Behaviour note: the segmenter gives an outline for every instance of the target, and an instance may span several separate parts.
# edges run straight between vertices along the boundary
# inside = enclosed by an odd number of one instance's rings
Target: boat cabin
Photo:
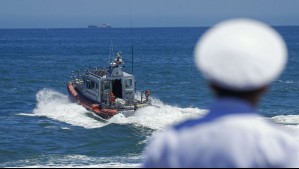
[[[135,97],[135,81],[134,76],[130,74],[123,71],[121,66],[115,65],[110,67],[107,69],[97,69],[89,70],[83,74],[82,78],[83,82],[81,87],[82,91],[81,91],[84,96],[96,102],[105,103],[109,104],[113,96],[118,99],[121,99],[127,102],[133,102]]]

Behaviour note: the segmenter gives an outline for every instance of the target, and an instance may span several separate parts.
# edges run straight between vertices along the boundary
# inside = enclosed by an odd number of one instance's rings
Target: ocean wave
[[[54,90],[45,88],[41,90],[36,94],[37,102],[36,108],[34,109],[32,113],[22,113],[19,115],[36,116],[43,116],[66,123],[71,125],[83,127],[88,129],[93,128],[99,128],[108,125],[112,123],[119,124],[132,124],[138,126],[149,128],[155,130],[162,130],[170,126],[185,120],[193,118],[200,117],[204,116],[207,112],[207,110],[203,109],[188,107],[190,108],[182,108],[175,106],[168,105],[156,98],[152,98],[153,100],[153,106],[142,108],[136,111],[133,116],[126,117],[122,114],[118,114],[114,116],[110,119],[106,121],[100,121],[95,118],[91,116],[91,112],[90,112],[81,106],[71,102],[68,98],[68,96],[58,92]],[[299,140],[299,115],[280,115],[269,118],[274,122],[281,125],[286,128]],[[140,92],[135,95],[140,95]]]
[[[86,128],[99,128],[108,125],[112,123],[121,124],[132,124],[149,128],[157,130],[189,118],[192,118],[204,115],[206,111],[201,109],[195,108],[182,108],[165,104],[157,98],[153,98],[152,104],[156,106],[151,106],[143,108],[137,110],[133,116],[126,117],[122,114],[118,114],[106,121],[100,121],[92,117],[90,112],[81,106],[71,102],[68,98],[68,96],[58,92],[54,90],[45,88],[39,91],[36,95],[37,104],[35,108],[32,113],[22,113],[18,115],[35,116],[44,116],[56,120],[70,124],[76,126],[80,126]],[[140,95],[137,91],[136,97]]]
[[[76,126],[78,126],[86,128],[98,128],[107,125],[106,123],[97,120],[88,116],[88,111],[83,107],[74,103],[70,102],[70,101],[67,96],[58,92],[54,90],[45,88],[45,89],[40,90],[36,95],[37,103],[36,107],[33,111],[32,114],[27,114],[27,115],[32,116],[43,116],[56,120],[70,124]],[[23,113],[22,115],[26,115],[26,114]]]
[[[51,154],[49,155],[40,155],[33,158],[30,158],[16,161],[12,161],[0,164],[0,167],[11,167],[11,166],[20,168],[139,168],[141,167],[140,160],[140,156],[132,156],[120,157],[116,156],[110,157],[92,157],[84,155],[56,155]]]

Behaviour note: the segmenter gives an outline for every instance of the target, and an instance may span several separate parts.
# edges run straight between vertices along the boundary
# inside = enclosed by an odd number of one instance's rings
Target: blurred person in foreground
[[[283,129],[264,118],[256,112],[260,97],[265,94],[270,85],[282,72],[287,62],[287,49],[284,40],[274,29],[262,22],[250,19],[232,19],[217,24],[206,32],[197,43],[194,54],[196,64],[203,76],[208,82],[216,98],[209,108],[207,115],[197,119],[188,120],[154,136],[144,152],[145,159],[142,167],[160,167],[164,168],[169,167],[175,168],[196,167],[242,168],[253,167],[299,167],[299,143]]]

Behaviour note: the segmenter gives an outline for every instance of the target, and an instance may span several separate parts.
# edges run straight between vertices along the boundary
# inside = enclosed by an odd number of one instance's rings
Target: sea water
[[[172,125],[191,118],[196,118],[205,115],[213,98],[212,94],[204,80],[194,64],[193,55],[195,44],[207,28],[134,28],[131,35],[131,28],[95,29],[0,29],[0,109],[0,167],[140,167],[143,159],[142,153],[147,143],[155,132],[163,130]],[[154,103],[157,107],[147,107],[139,110],[132,116],[128,117],[118,114],[107,121],[103,121],[93,117],[85,108],[69,101],[66,85],[71,78],[72,72],[90,67],[107,67],[113,55],[121,50],[126,71],[135,75],[137,90],[136,97],[140,97],[140,91],[149,89]],[[258,112],[268,119],[289,130],[295,139],[299,140],[299,106],[298,102],[299,94],[299,72],[299,27],[293,26],[284,27],[273,27],[283,35],[288,47],[289,55],[287,67],[281,76],[273,84],[258,106]]]

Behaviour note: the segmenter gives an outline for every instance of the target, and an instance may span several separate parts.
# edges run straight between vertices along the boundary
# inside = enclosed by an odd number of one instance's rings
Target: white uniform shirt
[[[164,168],[169,167],[177,168],[188,167],[221,167],[233,168],[240,167],[244,168],[267,167],[299,167],[299,142],[297,141],[284,130],[273,124],[261,116],[255,113],[255,110],[247,103],[239,100],[226,98],[217,101],[211,106],[210,111],[205,117],[185,122],[174,127],[153,137],[152,141],[145,150],[145,159],[143,167],[160,167]]]

